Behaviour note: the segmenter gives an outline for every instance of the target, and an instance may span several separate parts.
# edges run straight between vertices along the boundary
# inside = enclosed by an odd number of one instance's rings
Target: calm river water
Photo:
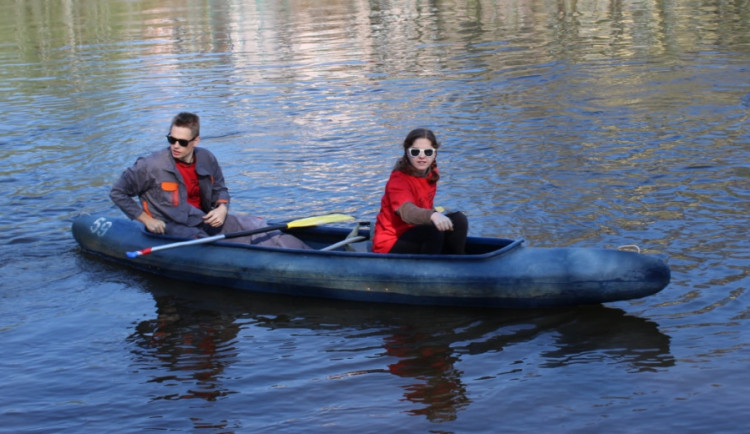
[[[508,0],[274,1],[208,0],[3,0],[0,23],[0,197],[4,203],[0,229],[0,369],[5,393],[0,401],[0,432],[128,432],[151,431],[268,432],[745,432],[750,429],[750,245],[747,234],[750,201],[750,5],[747,0],[605,1]],[[164,146],[169,119],[183,109],[202,115],[202,143],[222,161],[235,210],[278,219],[342,212],[372,220],[402,138],[415,126],[433,127],[441,142],[442,177],[437,203],[466,211],[472,235],[524,237],[531,246],[617,246],[631,243],[668,259],[674,276],[666,290],[645,299],[579,308],[517,311],[386,306],[267,296],[185,284],[131,271],[81,254],[70,234],[71,219],[83,211],[122,215],[108,200],[109,185],[139,156]]]

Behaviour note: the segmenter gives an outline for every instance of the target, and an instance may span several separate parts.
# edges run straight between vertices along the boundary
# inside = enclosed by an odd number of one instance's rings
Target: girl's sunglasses
[[[412,148],[408,148],[408,152],[411,157],[417,157],[421,154],[423,153],[425,157],[431,157],[435,154],[435,149],[430,148],[424,149]]]
[[[197,136],[192,139],[188,140],[184,139],[177,139],[170,135],[167,135],[166,137],[170,145],[171,144],[178,143],[183,147],[187,147]]]

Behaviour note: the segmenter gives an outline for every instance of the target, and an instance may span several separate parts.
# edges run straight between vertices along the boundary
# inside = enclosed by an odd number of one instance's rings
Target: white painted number
[[[112,222],[103,217],[99,217],[90,227],[91,232],[101,238],[109,229],[112,225]]]

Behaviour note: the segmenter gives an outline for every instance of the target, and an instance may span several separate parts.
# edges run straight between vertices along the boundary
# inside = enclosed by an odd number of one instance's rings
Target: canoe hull
[[[73,236],[84,251],[133,268],[180,280],[260,292],[361,301],[414,304],[495,307],[542,307],[602,303],[644,297],[658,292],[670,282],[670,271],[666,264],[657,257],[608,249],[572,248],[531,248],[509,240],[470,237],[469,243],[488,244],[493,252],[460,256],[387,255],[357,252],[280,249],[223,242],[195,245],[160,251],[132,259],[125,252],[180,241],[171,237],[155,236],[144,231],[140,224],[124,219],[93,215],[76,217],[72,227]],[[314,228],[297,235],[312,245],[315,237],[337,241],[344,238],[349,229]]]

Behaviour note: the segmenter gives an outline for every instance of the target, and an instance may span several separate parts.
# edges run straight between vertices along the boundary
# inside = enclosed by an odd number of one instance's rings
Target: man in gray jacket
[[[193,238],[199,238],[219,234],[256,229],[267,225],[262,218],[250,216],[236,216],[228,213],[230,198],[220,166],[214,155],[206,149],[196,147],[200,141],[200,119],[193,113],[181,112],[173,118],[167,138],[170,147],[138,159],[133,166],[125,170],[110,192],[111,199],[127,216],[142,223],[149,232]],[[300,239],[277,231],[273,231],[248,237],[234,238],[239,242],[294,248],[308,248]],[[139,197],[139,202],[133,200],[134,195]]]

